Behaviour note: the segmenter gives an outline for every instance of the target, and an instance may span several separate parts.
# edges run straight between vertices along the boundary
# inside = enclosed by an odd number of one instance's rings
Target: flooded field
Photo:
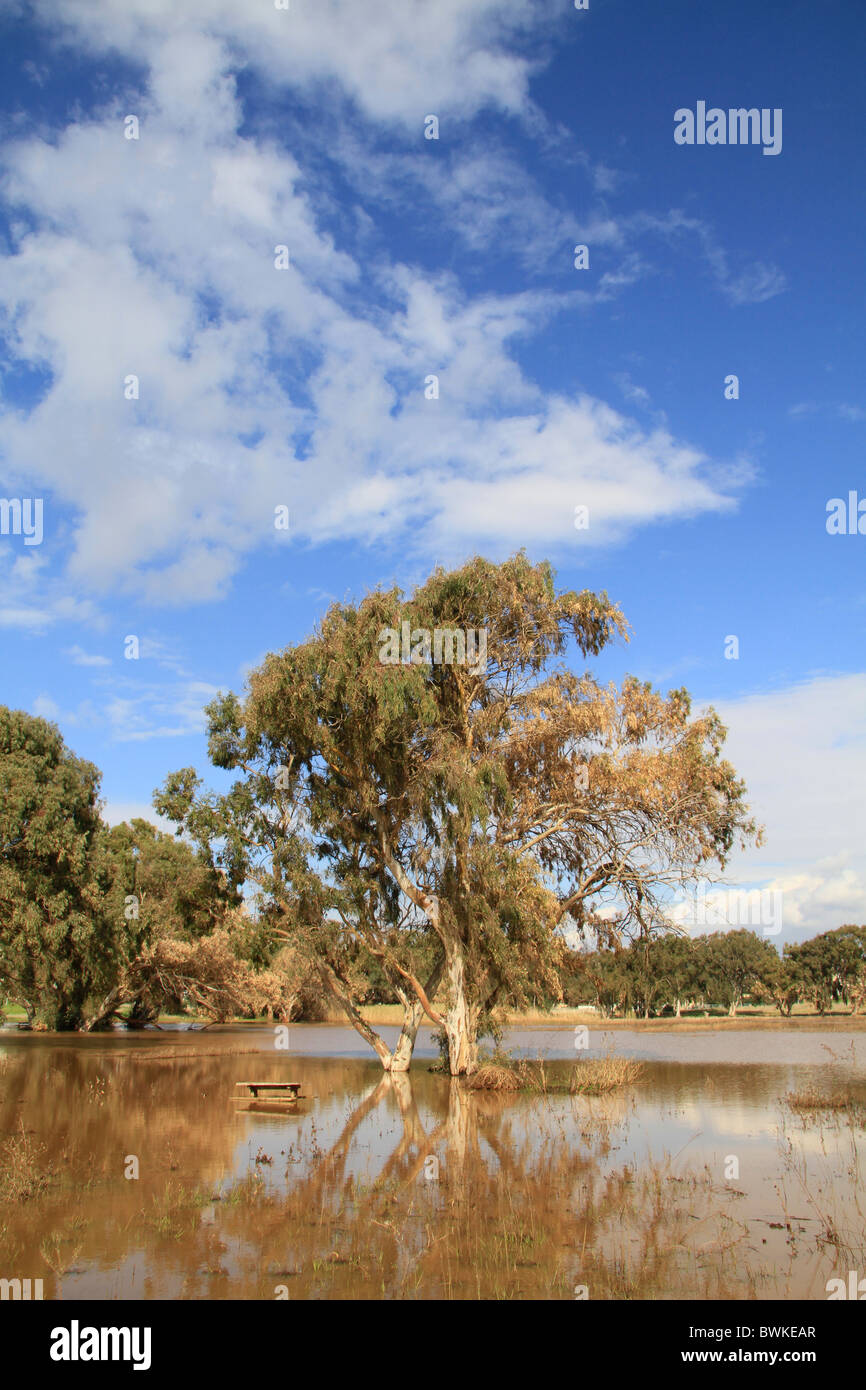
[[[826,1280],[865,1268],[866,1034],[833,1031],[715,1032],[608,1031],[592,1025],[589,1053],[575,1053],[573,1028],[513,1029],[504,1042],[514,1055],[545,1060],[535,1073],[552,1090],[501,1095],[474,1092],[429,1069],[435,1054],[428,1034],[422,1034],[411,1074],[386,1078],[353,1031],[333,1026],[291,1026],[288,1051],[277,1051],[273,1028],[85,1036],[0,1035],[0,1277],[42,1278],[46,1298],[132,1299],[315,1298],[826,1298]],[[609,1053],[638,1058],[644,1066],[637,1082],[606,1097],[571,1096],[565,1088],[578,1057]],[[304,1098],[295,1108],[244,1099],[237,1081],[299,1080]],[[796,1110],[785,1099],[793,1093],[812,1094],[810,1107]]]

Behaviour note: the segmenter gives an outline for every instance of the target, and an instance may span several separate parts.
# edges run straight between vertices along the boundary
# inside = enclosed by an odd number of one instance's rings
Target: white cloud
[[[74,123],[52,141],[36,135],[8,144],[3,192],[30,220],[20,223],[15,254],[0,260],[0,314],[13,356],[50,369],[51,388],[30,415],[9,412],[0,423],[0,444],[10,473],[50,491],[45,548],[53,554],[71,542],[67,578],[86,594],[130,594],[149,602],[182,604],[223,597],[246,553],[275,543],[274,507],[290,505],[293,541],[390,539],[429,553],[485,546],[501,552],[522,543],[574,548],[574,506],[591,508],[583,549],[623,539],[635,527],[729,508],[747,473],[718,467],[663,428],[645,430],[592,398],[545,395],[520,370],[516,346],[558,314],[612,297],[647,271],[645,260],[627,248],[590,295],[573,281],[569,290],[469,298],[453,279],[376,259],[369,265],[322,228],[325,215],[294,157],[275,143],[238,134],[243,117],[233,74],[243,53],[259,72],[298,90],[328,78],[359,101],[372,119],[418,122],[438,104],[466,116],[491,104],[526,115],[529,62],[496,48],[526,24],[543,25],[549,8],[517,1],[443,0],[435,6],[390,1],[372,25],[355,3],[242,10],[227,1],[62,2],[36,9],[96,52],[115,47],[146,66],[150,83],[138,106],[141,140],[123,139],[124,103]],[[503,155],[489,163],[474,149],[454,167],[460,182],[450,206],[465,235],[496,236],[502,194],[515,193],[530,255],[546,256],[576,235],[560,213],[546,229],[547,203]],[[36,590],[0,608],[0,624],[43,629],[59,616]],[[624,234],[615,220],[598,215],[584,230],[596,243],[619,247]],[[425,401],[422,384],[431,373],[440,377],[440,399]],[[274,269],[274,246],[290,247],[291,269]],[[96,619],[91,599],[65,616]],[[138,377],[139,399],[125,399],[124,380]]]
[[[155,67],[159,75],[158,95],[193,124],[204,118],[197,102],[197,88],[215,70],[215,50],[224,43],[276,83],[288,83],[311,94],[334,82],[370,118],[422,129],[425,114],[447,111],[453,118],[466,118],[490,105],[512,115],[528,116],[532,110],[528,94],[529,80],[537,60],[513,51],[512,39],[528,28],[537,32],[562,13],[553,0],[436,0],[435,6],[420,0],[378,0],[374,13],[354,0],[291,0],[291,10],[277,11],[272,2],[243,6],[233,0],[133,0],[36,0],[35,11],[55,33],[68,29],[95,54],[114,50]]]
[[[245,551],[274,541],[274,506],[291,505],[294,535],[310,539],[414,535],[415,542],[570,543],[573,508],[580,501],[593,509],[589,545],[625,535],[632,526],[732,505],[699,454],[660,430],[648,435],[595,400],[546,398],[524,377],[511,351],[511,340],[534,332],[564,301],[543,292],[467,300],[450,277],[429,277],[403,267],[375,267],[380,308],[359,313],[347,303],[360,268],[318,231],[292,160],[229,133],[239,111],[218,105],[217,130],[178,133],[156,107],[141,143],[123,141],[118,115],[69,129],[54,148],[34,138],[10,149],[7,191],[42,219],[39,230],[23,237],[18,255],[0,263],[0,299],[12,318],[18,355],[50,363],[54,385],[30,417],[8,416],[0,428],[0,441],[14,471],[33,477],[79,513],[69,577],[92,590],[134,592],[152,601],[181,603],[222,595]],[[272,248],[284,239],[292,248],[293,269],[275,271]],[[430,372],[441,376],[440,400],[425,401],[422,382]],[[123,380],[132,371],[139,377],[139,400],[124,399]],[[309,458],[298,457],[291,441],[301,433],[309,439]],[[205,297],[220,306],[216,322],[202,313]],[[319,365],[292,371],[304,354]]]
[[[642,231],[665,237],[672,245],[681,244],[685,236],[694,238],[719,290],[735,306],[763,302],[787,290],[787,280],[781,269],[773,264],[759,261],[743,262],[741,258],[734,258],[720,244],[713,228],[701,219],[688,216],[676,209],[664,215],[650,214],[641,212],[633,214],[621,223],[624,234]]]
[[[33,701],[33,712],[61,726],[97,730],[113,743],[144,742],[159,739],[173,739],[203,734],[207,725],[204,708],[218,693],[218,687],[205,681],[190,679],[154,679],[137,670],[139,663],[129,663],[133,673],[100,675],[95,696],[80,700],[74,707],[62,708],[55,698],[43,691]]]
[[[39,694],[33,702],[33,713],[39,717],[51,721],[57,721],[60,716],[60,711],[59,707],[52,697],[44,694]]]
[[[733,883],[783,891],[783,939],[807,936],[851,922],[866,923],[866,812],[862,790],[866,782],[866,673],[836,676],[820,675],[784,690],[713,703],[730,730],[725,754],[746,782],[755,817],[767,827],[765,847],[736,854],[727,877]]]
[[[786,290],[787,284],[785,275],[778,267],[761,263],[756,263],[737,274],[730,275],[725,268],[719,275],[725,292],[733,304],[739,305],[763,302]]]
[[[651,402],[651,396],[647,389],[633,382],[627,372],[617,373],[614,379],[625,399],[639,406],[648,406]]]
[[[79,645],[73,645],[72,647],[64,649],[64,654],[69,656],[74,665],[89,667],[106,667],[112,664],[111,659],[102,655],[86,653]]]
[[[139,742],[157,739],[182,737],[203,732],[206,726],[204,707],[218,692],[218,688],[206,682],[192,680],[171,684],[163,684],[144,680],[138,682],[131,678],[114,684],[115,693],[108,698],[103,712],[112,739],[117,742]]]
[[[817,413],[832,414],[851,423],[860,423],[866,419],[866,409],[856,404],[842,402],[834,404],[830,403],[817,403],[813,401],[797,403],[788,408],[788,413],[791,417],[798,418]]]

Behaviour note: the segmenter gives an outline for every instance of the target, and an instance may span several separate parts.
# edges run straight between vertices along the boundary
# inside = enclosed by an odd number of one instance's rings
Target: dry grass
[[[568,1081],[560,1081],[549,1075],[544,1059],[533,1062],[525,1060],[503,1065],[492,1062],[483,1064],[464,1082],[468,1090],[500,1093],[523,1091],[545,1094],[566,1091],[572,1095],[604,1095],[636,1082],[643,1070],[643,1064],[634,1060],[609,1054],[601,1058],[584,1060],[575,1066]]]
[[[857,1108],[857,1103],[849,1091],[841,1091],[830,1093],[824,1093],[813,1087],[808,1087],[799,1091],[788,1093],[785,1098],[788,1105],[796,1111],[829,1111],[852,1110]]]
[[[197,1063],[200,1059],[215,1057],[220,1059],[231,1056],[248,1055],[261,1055],[261,1048],[225,1048],[207,1051],[197,1047],[191,1052],[191,1046],[182,1047],[162,1048],[158,1050],[138,1052],[131,1054],[131,1060],[135,1065],[140,1063],[188,1061],[192,1056]]]
[[[468,1089],[475,1090],[499,1092],[513,1092],[521,1089],[521,1082],[517,1074],[509,1068],[492,1064],[487,1064],[481,1066],[476,1072],[469,1077],[466,1084]]]
[[[22,1123],[20,1133],[0,1144],[0,1202],[23,1202],[40,1195],[49,1184],[51,1177],[51,1167],[45,1163],[46,1146],[35,1140],[25,1131]]]
[[[577,1064],[573,1070],[569,1090],[570,1094],[595,1095],[606,1094],[636,1081],[643,1072],[643,1064],[632,1059],[609,1055],[602,1058],[585,1060]]]

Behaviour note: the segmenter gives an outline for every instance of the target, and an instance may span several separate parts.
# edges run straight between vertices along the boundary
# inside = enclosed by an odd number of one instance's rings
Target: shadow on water
[[[159,1298],[693,1298],[826,1297],[826,1280],[865,1266],[862,1170],[864,1135],[858,1109],[814,1116],[792,1112],[784,1096],[806,1086],[846,1090],[866,1103],[861,1055],[835,1034],[831,1057],[814,1040],[795,1061],[647,1059],[637,1084],[605,1097],[570,1096],[565,1090],[503,1095],[473,1092],[418,1063],[410,1075],[388,1077],[367,1057],[330,1057],[336,1030],[295,1028],[289,1053],[275,1051],[273,1029],[69,1038],[2,1035],[0,1050],[0,1277],[43,1278],[46,1297]],[[296,1107],[233,1104],[244,1079],[299,1080],[306,1098]],[[566,1082],[576,1059],[568,1039],[558,1042],[562,1057],[544,1063],[549,1083]],[[686,1059],[693,1039],[687,1034],[658,1044],[664,1053],[675,1040]]]

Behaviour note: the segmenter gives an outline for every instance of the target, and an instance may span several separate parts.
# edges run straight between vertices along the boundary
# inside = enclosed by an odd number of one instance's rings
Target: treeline
[[[365,1004],[406,1003],[403,975],[432,981],[430,1000],[442,1001],[445,987],[436,969],[436,938],[406,919],[365,937],[348,930],[324,901],[310,900],[309,911],[320,913],[312,952],[272,900],[249,910],[231,868],[232,843],[224,841],[216,858],[140,819],[111,828],[100,819],[98,769],[71,753],[53,724],[0,707],[0,1000],[18,1004],[34,1028],[92,1031],[122,1019],[131,1027],[153,1023],[161,1013],[187,1013],[214,1021],[266,1015],[280,1021],[322,1019],[333,1012],[336,978],[355,1012]],[[559,950],[533,980],[524,981],[519,997],[500,991],[499,1008],[593,1004],[607,1017],[677,1015],[689,1007],[736,1009],[745,1002],[771,1002],[787,1017],[799,1001],[823,1014],[839,1004],[858,1012],[866,998],[866,927],[844,926],[778,952],[769,941],[746,929],[693,938],[668,933],[634,941],[593,951]]]
[[[781,955],[767,939],[745,929],[693,937],[669,934],[621,948],[574,954],[564,979],[564,1000],[571,1005],[592,1004],[606,1017],[633,1015],[646,1018],[670,1013],[678,1017],[684,1008],[726,1009],[732,1017],[743,1003],[771,1003],[787,1018],[797,1003],[808,1004],[823,1016],[836,1005],[848,1006],[856,1014],[866,1002],[866,926],[846,925],[799,943],[785,945]]]

